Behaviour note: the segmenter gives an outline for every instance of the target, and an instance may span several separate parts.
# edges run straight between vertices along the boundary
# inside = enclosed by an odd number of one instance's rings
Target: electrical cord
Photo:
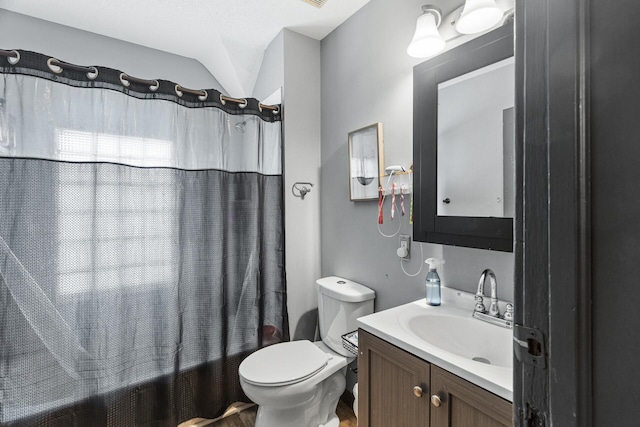
[[[378,230],[381,235],[388,238],[394,237],[399,234],[400,231],[402,226],[402,221],[400,220],[398,221],[399,225],[399,226],[397,230],[394,234],[388,235],[384,234],[381,229],[380,226],[380,224],[378,224]]]
[[[414,274],[407,273],[404,267],[403,263],[404,259],[402,257],[400,260],[401,267],[404,274],[410,277],[414,277],[421,273],[421,271],[423,267],[423,263],[421,261],[420,265],[420,269]],[[421,255],[420,260],[424,259],[423,248],[422,243],[418,242],[420,246]]]

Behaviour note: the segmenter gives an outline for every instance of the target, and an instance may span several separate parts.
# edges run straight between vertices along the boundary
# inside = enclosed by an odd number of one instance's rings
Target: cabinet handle
[[[431,402],[434,407],[440,407],[441,405],[441,398],[436,394],[435,394],[431,396]]]
[[[417,398],[421,398],[423,394],[423,391],[421,387],[419,386],[414,386],[413,389],[413,393]]]

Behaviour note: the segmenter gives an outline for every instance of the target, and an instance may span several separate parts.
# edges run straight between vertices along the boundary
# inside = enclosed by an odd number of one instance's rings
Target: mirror
[[[348,133],[350,200],[355,201],[377,199],[380,182],[380,178],[383,168],[383,152],[382,123],[376,123]]]
[[[437,200],[437,216],[485,217],[514,217],[515,189],[514,181],[515,177],[514,151],[515,137],[514,109],[515,93],[515,60],[511,57],[438,84],[437,141]]]
[[[515,75],[513,26],[512,22],[441,54],[414,67],[414,240],[434,243],[513,252],[513,221],[515,206],[515,161],[517,151],[514,126]]]

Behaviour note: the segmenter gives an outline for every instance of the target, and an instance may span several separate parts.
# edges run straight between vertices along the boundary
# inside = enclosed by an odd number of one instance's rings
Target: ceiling
[[[251,96],[266,47],[284,27],[320,41],[370,0],[328,0],[321,9],[300,0],[114,0],[91,2],[84,0],[0,0],[0,8],[152,48],[195,59],[202,63],[223,87],[227,94],[237,97]]]

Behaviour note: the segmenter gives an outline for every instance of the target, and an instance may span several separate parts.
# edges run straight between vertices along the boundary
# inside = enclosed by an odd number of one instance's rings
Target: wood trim
[[[516,273],[515,277],[516,323],[542,331],[545,337],[549,367],[545,370],[515,362],[514,367],[515,425],[552,425],[589,427],[591,423],[591,329],[590,299],[591,295],[590,196],[589,95],[588,55],[589,43],[588,0],[545,1],[516,1],[516,133],[520,139],[518,157],[523,160],[517,171],[516,244]]]
[[[539,329],[548,338],[548,254],[547,250],[549,226],[548,222],[547,141],[548,118],[547,103],[548,90],[547,85],[547,0],[538,2],[516,2],[516,135],[523,141],[516,145],[517,162],[516,205],[516,266],[514,290],[515,308],[515,323]],[[546,426],[546,415],[549,411],[547,371],[525,365],[514,360],[514,420],[516,426],[535,425]]]

